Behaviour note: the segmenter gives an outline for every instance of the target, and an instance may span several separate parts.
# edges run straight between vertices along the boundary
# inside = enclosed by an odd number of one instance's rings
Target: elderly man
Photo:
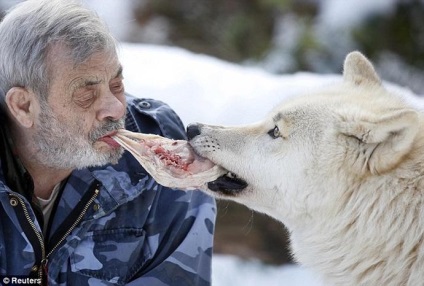
[[[177,115],[165,104],[151,99],[137,99],[124,94],[122,67],[117,56],[115,41],[97,16],[77,3],[67,0],[29,0],[18,5],[7,14],[0,25],[0,156],[0,277],[27,277],[38,283],[59,285],[209,285],[213,234],[215,217],[215,201],[199,192],[185,192],[168,189],[157,184],[136,161],[110,138],[120,128],[146,133],[155,133],[176,139],[185,138],[184,129]]]

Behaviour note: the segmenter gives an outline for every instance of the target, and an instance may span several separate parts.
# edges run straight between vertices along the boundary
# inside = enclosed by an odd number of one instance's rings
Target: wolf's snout
[[[200,124],[193,123],[195,124],[189,124],[187,128],[187,134],[188,140],[190,140],[197,136],[201,134],[200,128]]]
[[[187,136],[196,153],[201,156],[205,156],[219,166],[222,160],[218,160],[215,155],[222,152],[219,142],[209,133],[212,131],[216,131],[217,126],[211,126],[198,123],[192,123],[187,126]],[[228,196],[234,196],[243,191],[248,185],[246,181],[238,176],[230,170],[221,166],[224,170],[228,170],[227,173],[208,183],[207,185],[210,191]],[[204,131],[201,137],[194,139],[196,137],[202,134],[202,127]]]

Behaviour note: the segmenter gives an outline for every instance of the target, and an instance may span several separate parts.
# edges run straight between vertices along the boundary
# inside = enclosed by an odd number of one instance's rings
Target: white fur
[[[277,107],[264,121],[255,124],[237,127],[220,127],[200,124],[201,133],[190,141],[197,152],[241,177],[250,185],[242,191],[225,194],[210,191],[206,191],[217,197],[233,200],[265,213],[284,223],[290,229],[293,255],[299,263],[311,268],[321,275],[325,285],[422,285],[424,280],[424,115],[408,104],[398,96],[387,91],[382,85],[370,62],[360,52],[353,52],[346,57],[344,68],[344,83],[307,95],[293,98]],[[267,133],[276,127],[280,130],[280,137],[274,139]]]

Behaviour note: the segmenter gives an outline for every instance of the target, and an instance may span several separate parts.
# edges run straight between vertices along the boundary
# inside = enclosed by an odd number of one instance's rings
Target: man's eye
[[[124,91],[124,86],[122,82],[118,82],[120,83],[116,83],[112,85],[111,86],[111,91],[114,93],[119,93]]]
[[[93,102],[95,97],[94,95],[91,95],[86,97],[80,98],[79,98],[75,100],[76,104],[84,108],[88,108]]]
[[[279,138],[281,135],[280,131],[278,127],[279,126],[275,126],[274,128],[269,131],[268,130],[268,135],[270,136],[274,139]]]

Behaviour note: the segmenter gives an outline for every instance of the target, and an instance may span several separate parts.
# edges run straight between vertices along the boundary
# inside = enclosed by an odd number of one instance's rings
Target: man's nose
[[[125,95],[121,95],[117,96],[114,94],[110,92],[108,92],[101,100],[100,107],[98,111],[98,115],[97,116],[99,121],[101,121],[107,118],[114,120],[118,120],[120,119],[125,115],[126,109]]]

